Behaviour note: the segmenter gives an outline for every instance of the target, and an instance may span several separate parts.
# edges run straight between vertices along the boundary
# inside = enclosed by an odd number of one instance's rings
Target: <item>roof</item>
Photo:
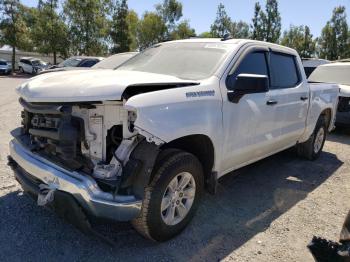
[[[287,52],[295,54],[297,53],[294,49],[276,44],[262,41],[246,39],[233,39],[223,40],[220,38],[189,38],[191,39],[180,40],[170,41],[164,43],[187,43],[185,42],[192,43],[218,43],[229,44],[238,45],[242,46],[246,44],[256,44],[263,45],[269,48],[273,48],[281,50],[285,52]]]

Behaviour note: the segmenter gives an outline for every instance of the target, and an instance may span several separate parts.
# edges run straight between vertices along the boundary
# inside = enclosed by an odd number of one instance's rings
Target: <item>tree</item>
[[[212,36],[211,32],[204,32],[200,34],[199,37],[202,38],[213,38],[213,34]]]
[[[141,20],[139,22],[137,30],[137,36],[139,49],[142,50],[151,46],[164,40],[164,36],[166,32],[167,28],[164,22],[162,17],[156,13],[152,12],[146,12],[143,16]]]
[[[68,29],[62,18],[58,13],[58,0],[40,0],[38,4],[36,19],[32,27],[33,28],[31,33],[33,42],[38,52],[46,54],[53,54],[54,64],[58,63],[57,62],[57,55],[59,54],[64,57],[68,56],[69,47],[68,34]]]
[[[281,17],[278,8],[278,4],[277,0],[267,0],[265,9],[265,13],[262,9],[259,3],[255,3],[255,11],[253,21],[253,39],[260,40],[274,43],[278,43],[281,33]]]
[[[16,49],[21,48],[26,46],[28,42],[28,29],[23,18],[23,9],[21,4],[19,0],[0,0],[0,11],[1,17],[0,24],[1,38],[1,42],[8,45],[12,47],[12,72],[14,72],[15,68]]]
[[[308,26],[291,26],[289,30],[284,32],[283,39],[282,37],[281,43],[282,45],[290,47],[296,50],[297,50],[301,57],[306,58],[310,58],[314,56],[315,54],[316,43],[313,39],[313,37]]]
[[[184,20],[186,21],[183,21],[177,25],[175,30],[173,31],[171,35],[171,39],[175,40],[182,39],[188,39],[188,38],[196,36],[195,29],[191,28],[188,20]]]
[[[130,10],[127,15],[126,20],[128,25],[130,42],[130,50],[133,51],[138,49],[137,40],[137,28],[139,21],[139,20],[138,16],[136,12],[132,10]]]
[[[326,58],[331,60],[335,60],[339,59],[346,58],[350,55],[349,32],[347,21],[346,10],[344,6],[340,6],[333,9],[333,14],[331,20],[327,22],[326,26],[323,28],[319,42],[319,54],[321,58]]]
[[[231,37],[235,38],[246,39],[250,38],[250,29],[248,24],[242,21],[238,21],[240,22],[232,22],[229,30]]]
[[[210,32],[213,37],[219,38],[223,38],[226,34],[230,33],[231,25],[232,23],[230,18],[227,14],[225,7],[221,2],[218,6],[216,18],[214,22],[211,26],[211,30]]]
[[[260,2],[256,2],[255,4],[254,11],[254,16],[252,21],[253,23],[251,27],[252,27],[252,38],[256,40],[260,40],[263,41],[264,39],[263,20],[265,20],[264,16],[265,16],[264,12],[263,12],[259,3]]]
[[[183,15],[182,10],[183,8],[182,3],[176,0],[164,0],[162,4],[160,4],[156,5],[156,10],[158,14],[158,15],[162,17],[163,21],[167,28],[167,32],[168,36],[175,30],[176,26],[176,22],[180,20],[180,19]]]
[[[131,42],[129,29],[129,25],[127,19],[128,13],[128,9],[127,0],[121,0],[121,2],[117,1],[115,4],[114,13],[112,17],[111,27],[111,31],[110,34],[113,44],[112,53],[115,53],[126,52],[130,51],[130,46]]]
[[[71,40],[71,44],[72,52],[75,53],[89,55],[100,55],[106,53],[107,49],[106,38],[108,34],[108,26],[107,16],[110,5],[108,0],[66,0],[63,6],[63,10],[69,29],[69,37]]]

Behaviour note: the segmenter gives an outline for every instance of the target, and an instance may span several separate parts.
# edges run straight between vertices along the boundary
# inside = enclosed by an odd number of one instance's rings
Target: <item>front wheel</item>
[[[133,226],[139,233],[148,238],[157,241],[165,241],[179,234],[187,225],[192,219],[199,204],[200,197],[202,193],[204,184],[203,173],[201,164],[195,156],[186,152],[178,151],[166,157],[161,159],[151,184],[145,188],[145,193],[141,213],[139,217],[132,221]]]
[[[327,134],[327,127],[325,119],[325,117],[321,115],[317,123],[314,131],[310,138],[305,142],[297,145],[297,149],[298,155],[307,159],[312,160],[316,160],[320,155],[324,146]]]

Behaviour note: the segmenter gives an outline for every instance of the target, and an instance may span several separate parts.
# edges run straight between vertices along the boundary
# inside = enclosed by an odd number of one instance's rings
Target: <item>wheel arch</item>
[[[325,122],[328,130],[330,130],[332,126],[331,127],[332,123],[331,124],[332,120],[332,113],[333,113],[331,108],[327,108],[325,109],[321,112],[320,117],[323,116],[325,118]]]
[[[160,150],[168,149],[172,148],[182,150],[192,154],[197,157],[202,165],[204,173],[205,181],[211,173],[214,166],[215,158],[215,152],[214,145],[212,141],[208,136],[200,134],[190,135],[184,137],[178,138],[165,144],[161,146]]]

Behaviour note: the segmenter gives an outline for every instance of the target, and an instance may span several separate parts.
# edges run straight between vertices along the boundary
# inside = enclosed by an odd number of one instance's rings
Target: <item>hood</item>
[[[340,91],[339,96],[346,97],[350,97],[350,86],[346,85],[339,85],[340,89]]]
[[[111,70],[75,70],[69,71],[44,74],[33,78],[19,86],[17,89],[18,94],[24,99],[29,102],[80,102],[97,101],[120,100],[124,90],[129,86],[136,85],[134,88],[138,88],[137,85],[157,85],[182,84],[187,85],[192,84],[198,84],[191,81],[183,80],[173,76],[149,73],[133,71]]]

